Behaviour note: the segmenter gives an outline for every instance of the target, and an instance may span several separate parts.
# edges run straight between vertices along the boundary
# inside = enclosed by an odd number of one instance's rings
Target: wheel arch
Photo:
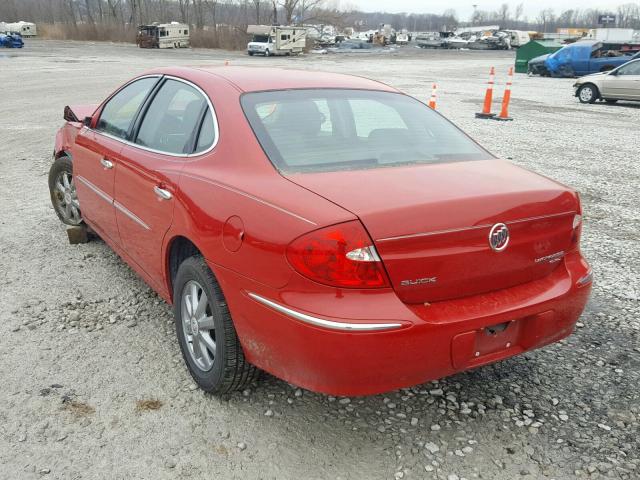
[[[165,281],[169,298],[173,301],[173,283],[179,267],[182,262],[191,256],[200,255],[204,256],[201,249],[197,245],[197,244],[185,235],[175,234],[167,241],[165,249]]]
[[[592,87],[597,95],[597,99],[601,97],[601,93],[599,88],[595,83],[591,82],[587,82],[581,85],[579,90],[583,89],[584,87],[588,86]]]
[[[54,160],[56,160],[64,156],[68,157],[71,161],[73,161],[73,157],[70,151],[64,148],[59,148],[61,149],[54,150]]]

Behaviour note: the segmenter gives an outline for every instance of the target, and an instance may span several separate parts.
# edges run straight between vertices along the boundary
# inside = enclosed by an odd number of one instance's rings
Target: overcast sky
[[[614,10],[619,4],[626,3],[633,0],[616,1],[606,0],[550,0],[528,1],[480,0],[453,0],[443,1],[405,0],[350,0],[342,3],[356,6],[365,11],[384,11],[396,13],[402,12],[417,13],[442,13],[445,9],[452,8],[456,10],[459,20],[464,21],[469,19],[473,11],[473,4],[477,4],[480,10],[497,10],[501,4],[508,3],[513,11],[519,3],[523,3],[526,15],[533,19],[542,8],[553,8],[557,14],[563,10],[572,8],[585,9],[589,8],[608,9]]]

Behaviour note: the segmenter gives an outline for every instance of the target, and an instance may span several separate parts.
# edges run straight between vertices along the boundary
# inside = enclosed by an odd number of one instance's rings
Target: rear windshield
[[[318,90],[288,90],[251,93],[243,95],[241,102],[244,111],[262,147],[275,167],[284,172],[307,172],[388,167],[392,166],[489,159],[494,158],[451,123],[417,100],[402,94],[363,90],[322,89]]]

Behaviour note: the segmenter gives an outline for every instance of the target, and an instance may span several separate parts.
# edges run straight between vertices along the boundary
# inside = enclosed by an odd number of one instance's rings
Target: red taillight
[[[294,269],[304,276],[320,283],[332,286],[350,288],[373,288],[388,287],[389,283],[381,261],[378,257],[372,242],[364,228],[359,221],[352,221],[317,230],[304,235],[293,241],[287,248],[287,258]]]
[[[571,243],[572,247],[578,248],[580,240],[582,229],[582,218],[581,214],[575,214],[573,221],[572,229],[573,227],[572,234]]]

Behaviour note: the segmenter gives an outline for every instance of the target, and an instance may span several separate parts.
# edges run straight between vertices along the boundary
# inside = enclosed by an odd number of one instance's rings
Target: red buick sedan
[[[417,100],[381,83],[354,76],[262,68],[160,68],[128,81],[98,106],[74,106],[65,108],[66,124],[58,131],[49,181],[53,205],[62,222],[96,231],[160,296],[173,305],[178,341],[191,375],[203,389],[217,394],[244,387],[260,369],[310,390],[339,395],[372,394],[409,386],[497,361],[568,337],[590,294],[592,273],[580,252],[581,210],[578,194],[561,184],[494,157],[439,114]]]

